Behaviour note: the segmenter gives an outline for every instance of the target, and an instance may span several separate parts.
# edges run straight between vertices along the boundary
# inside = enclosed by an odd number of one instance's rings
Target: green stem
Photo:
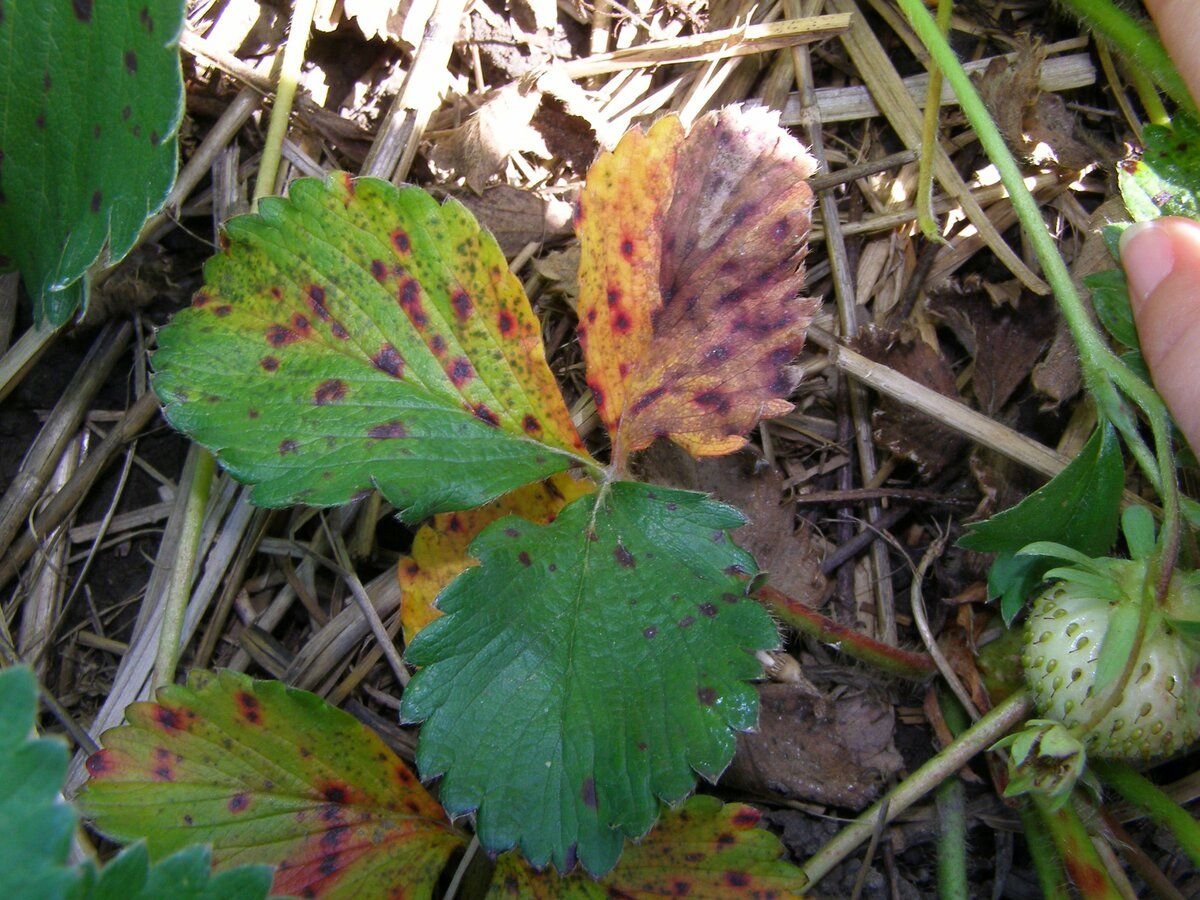
[[[253,198],[255,207],[260,199],[273,193],[282,153],[282,147],[296,91],[316,5],[316,0],[297,0],[291,18],[289,34],[284,50],[274,102],[272,106],[268,130],[260,161]]]
[[[1102,414],[1118,428],[1147,477],[1163,497],[1168,524],[1178,513],[1178,493],[1169,438],[1169,417],[1161,398],[1114,354],[1091,319],[1033,197],[1023,181],[1022,172],[960,62],[920,0],[898,0],[901,7],[958,98],[960,107],[978,136],[981,146],[996,168],[1051,287],[1078,350],[1085,381]],[[1157,456],[1146,447],[1119,394],[1129,397],[1146,415],[1155,439]]]
[[[948,779],[940,785],[937,791],[936,804],[940,826],[937,856],[938,868],[938,897],[942,900],[967,900],[969,894],[966,858],[967,849],[964,789],[961,779],[956,776]]]
[[[843,653],[900,677],[920,680],[928,677],[936,672],[936,665],[928,654],[907,651],[871,638],[832,620],[799,601],[769,586],[764,586],[755,591],[755,596],[767,605],[775,616],[798,631],[824,643],[832,645]]]
[[[1071,880],[1082,896],[1091,900],[1125,900],[1106,869],[1082,821],[1072,805],[1067,804],[1054,811],[1047,802],[1036,795],[1032,795],[1032,801],[1036,807]]]
[[[1056,846],[1046,822],[1028,798],[1022,798],[1017,808],[1022,824],[1022,832],[1045,900],[1070,900],[1071,895],[1065,883],[1065,874],[1061,860],[1056,851]]]
[[[1195,116],[1196,106],[1184,82],[1159,39],[1132,16],[1109,0],[1061,0],[1064,6],[1068,7],[1087,25],[1112,45],[1128,62],[1130,71],[1145,73],[1182,108]]]
[[[1170,117],[1157,91],[1151,78],[1140,68],[1134,64],[1128,66],[1126,70],[1127,77],[1137,93],[1149,121],[1157,125],[1164,126],[1170,126]]]
[[[844,828],[801,866],[805,878],[804,887],[810,888],[873,834],[882,816],[888,822],[900,815],[945,779],[954,775],[967,761],[993,744],[1030,713],[1033,705],[1027,691],[1018,691],[988,713],[958,738]]]
[[[1155,822],[1169,830],[1195,866],[1200,867],[1200,823],[1161,789],[1125,763],[1095,759],[1088,762],[1092,769],[1105,783],[1113,788],[1127,801],[1146,811]]]
[[[194,443],[191,449],[197,455],[187,487],[188,492],[178,546],[163,603],[164,611],[155,664],[153,683],[156,687],[173,683],[180,650],[180,644],[186,608],[190,597],[193,571],[198,553],[202,525],[215,470],[215,459],[209,452]]]
[[[944,243],[932,206],[933,164],[935,144],[938,140],[938,126],[940,115],[942,80],[940,67],[932,66],[929,71],[930,76],[924,113],[921,150],[919,162],[916,207],[919,227],[927,240]],[[938,0],[937,15],[937,25],[941,34],[946,35],[949,30],[954,0]]]

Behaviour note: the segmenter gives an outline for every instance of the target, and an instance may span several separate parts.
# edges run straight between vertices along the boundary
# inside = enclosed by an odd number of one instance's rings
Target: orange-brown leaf
[[[469,545],[484,527],[505,516],[514,514],[536,524],[548,524],[567,503],[596,489],[593,482],[574,478],[566,473],[559,473],[544,481],[525,486],[473,510],[439,514],[419,529],[414,538],[410,556],[400,559],[398,573],[402,592],[401,621],[406,645],[423,628],[441,615],[434,602],[437,596],[456,576],[476,562],[468,553]]]
[[[581,199],[578,228],[582,249],[580,273],[580,340],[585,352],[589,384],[614,446],[614,460],[620,468],[626,455],[666,436],[696,456],[720,455],[738,449],[759,419],[784,413],[798,377],[789,364],[799,351],[817,302],[799,298],[813,197],[806,180],[815,164],[800,144],[776,125],[776,116],[764,110],[730,107],[702,118],[686,135],[675,117],[664,118],[646,133],[633,131],[592,167]]]

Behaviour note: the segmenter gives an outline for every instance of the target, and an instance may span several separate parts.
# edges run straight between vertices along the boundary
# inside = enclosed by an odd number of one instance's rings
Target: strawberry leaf
[[[90,865],[85,868],[85,889],[78,897],[99,900],[158,900],[167,896],[174,900],[261,900],[267,896],[271,885],[271,870],[265,866],[246,866],[217,873],[211,871],[211,853],[207,847],[190,846],[150,866],[148,852],[144,843],[139,842],[125,849],[97,873]]]
[[[776,628],[764,609],[746,596],[754,560],[730,541],[727,531],[744,523],[740,513],[694,493],[619,481],[566,506],[551,525],[537,526],[512,516],[491,525],[471,544],[470,554],[482,563],[458,577],[438,598],[444,616],[423,629],[409,649],[409,660],[422,667],[404,692],[401,714],[406,721],[425,721],[416,758],[424,778],[445,774],[439,797],[452,816],[476,810],[479,839],[486,849],[499,852],[519,843],[527,859],[538,868],[550,860],[564,872],[578,859],[593,875],[609,871],[626,837],[641,837],[656,819],[659,799],[675,803],[693,790],[696,772],[715,781],[734,753],[734,730],[747,730],[757,721],[757,694],[746,681],[761,673],[752,651],[778,646]]]
[[[103,250],[108,261],[117,262],[131,249],[147,217],[161,207],[174,180],[176,167],[176,133],[183,105],[183,86],[176,43],[182,24],[183,4],[176,0],[144,0],[122,4],[78,0],[52,3],[6,3],[0,18],[0,187],[0,266],[20,269],[37,318],[58,325],[68,320],[86,298],[86,280],[80,277]]]
[[[1143,130],[1144,149],[1139,158],[1127,160],[1118,166],[1118,180],[1125,204],[1135,221],[1148,221],[1168,214],[1200,219],[1200,127],[1195,120],[1183,113],[1177,113],[1169,127],[1149,123]]]
[[[798,868],[780,859],[783,849],[777,837],[757,826],[760,816],[754,808],[740,804],[724,804],[710,796],[698,795],[685,802],[680,808],[666,811],[658,825],[642,841],[628,844],[618,866],[598,881],[578,872],[564,878],[549,870],[538,873],[515,853],[505,854],[498,859],[487,898],[519,897],[534,900],[604,900],[615,897],[640,897],[739,898],[778,898],[798,896],[805,877]]]
[[[802,146],[776,125],[777,116],[763,110],[730,107],[702,118],[685,137],[678,119],[665,117],[646,133],[630,131],[612,153],[603,154],[588,174],[576,227],[581,241],[579,335],[597,408],[612,438],[618,472],[626,455],[665,435],[696,456],[722,455],[742,447],[745,435],[760,419],[790,411],[787,398],[799,377],[787,364],[798,354],[818,303],[799,299],[813,196],[805,180],[816,167]]]
[[[289,198],[264,199],[257,214],[227,223],[228,248],[205,266],[206,284],[187,309],[159,334],[155,386],[171,423],[214,451],[235,477],[255,485],[252,497],[259,505],[337,505],[375,486],[412,521],[436,512],[470,508],[577,463],[590,464],[544,358],[538,321],[494,240],[456,200],[440,206],[422,190],[337,173],[326,180],[302,179],[292,185]]]
[[[188,685],[161,688],[157,702],[132,704],[127,710],[128,724],[105,732],[102,749],[88,760],[89,781],[79,803],[102,833],[122,841],[144,838],[154,859],[195,842],[211,843],[215,865],[222,869],[249,862],[277,865],[273,892],[345,897],[386,894],[388,888],[403,882],[412,896],[429,897],[445,863],[463,841],[415,777],[372,730],[311,694],[229,672],[192,672]]]
[[[413,540],[411,555],[401,558],[397,569],[402,593],[401,620],[406,643],[410,643],[418,632],[441,614],[434,604],[438,594],[460,573],[475,562],[467,552],[471,542],[485,526],[508,515],[517,515],[530,522],[545,524],[553,520],[565,504],[596,489],[595,484],[587,480],[577,480],[565,473],[559,473],[543,482],[522,487],[482,507],[462,512],[439,514],[418,529]]]

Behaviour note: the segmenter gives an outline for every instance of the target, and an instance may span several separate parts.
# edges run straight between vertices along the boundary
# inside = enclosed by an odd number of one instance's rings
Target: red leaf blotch
[[[525,551],[521,551],[518,555],[518,559],[521,564],[526,567],[531,566],[531,559],[529,553]]]
[[[291,439],[286,439],[280,442],[278,450],[280,455],[285,455],[297,451],[299,447],[298,441]]]
[[[90,775],[94,778],[102,776],[112,770],[112,759],[108,750],[100,750],[87,758],[85,766]]]
[[[325,304],[326,296],[325,289],[319,285],[314,284],[309,286],[308,291],[309,306],[320,319],[327,322],[332,318]]]
[[[626,568],[632,568],[636,566],[636,562],[635,558],[622,544],[618,543],[613,552],[614,558],[619,565]]]
[[[235,696],[235,700],[242,718],[251,724],[256,725],[261,724],[261,708],[258,699],[252,694],[245,691],[239,691]]]
[[[260,361],[260,365],[262,369],[268,372],[276,372],[279,366],[279,359],[273,356],[265,356]]]
[[[501,335],[506,336],[510,335],[515,326],[515,321],[512,315],[506,310],[502,310],[498,315],[498,326]]]
[[[266,332],[266,339],[272,346],[279,347],[294,343],[302,339],[301,336],[286,326],[281,324],[274,324],[269,326]]]
[[[451,361],[447,368],[447,374],[455,387],[461,387],[475,376],[475,372],[469,361],[464,357],[458,357]]]
[[[531,414],[525,414],[522,424],[523,429],[527,434],[536,435],[542,431],[541,425],[535,417]]]
[[[390,233],[390,237],[393,245],[398,252],[402,254],[408,254],[411,248],[411,244],[409,236],[405,230],[397,228]]]
[[[700,703],[705,706],[711,706],[715,703],[716,695],[714,689],[710,687],[700,687],[697,692],[697,697]]]
[[[406,437],[407,434],[406,429],[402,422],[398,420],[394,420],[389,422],[373,426],[367,432],[368,437],[374,439],[397,439]]]
[[[461,321],[466,321],[470,316],[473,310],[473,303],[468,293],[465,290],[459,289],[452,294],[451,303],[457,318]]]
[[[243,792],[239,792],[231,797],[227,805],[229,812],[235,814],[243,811],[249,806],[249,798],[247,794]]]
[[[500,423],[499,419],[495,413],[484,404],[478,404],[472,408],[472,412],[475,417],[486,424],[492,427],[499,427]]]
[[[402,378],[405,362],[398,350],[390,343],[384,343],[379,350],[371,359],[372,364],[378,369],[395,378]]]

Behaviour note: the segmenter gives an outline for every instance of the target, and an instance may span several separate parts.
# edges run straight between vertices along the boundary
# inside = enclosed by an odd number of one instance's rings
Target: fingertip
[[[1120,240],[1120,251],[1123,265],[1127,274],[1135,316],[1165,279],[1179,269],[1181,274],[1200,275],[1200,223],[1183,217],[1165,217],[1160,219],[1134,224],[1124,231]]]

